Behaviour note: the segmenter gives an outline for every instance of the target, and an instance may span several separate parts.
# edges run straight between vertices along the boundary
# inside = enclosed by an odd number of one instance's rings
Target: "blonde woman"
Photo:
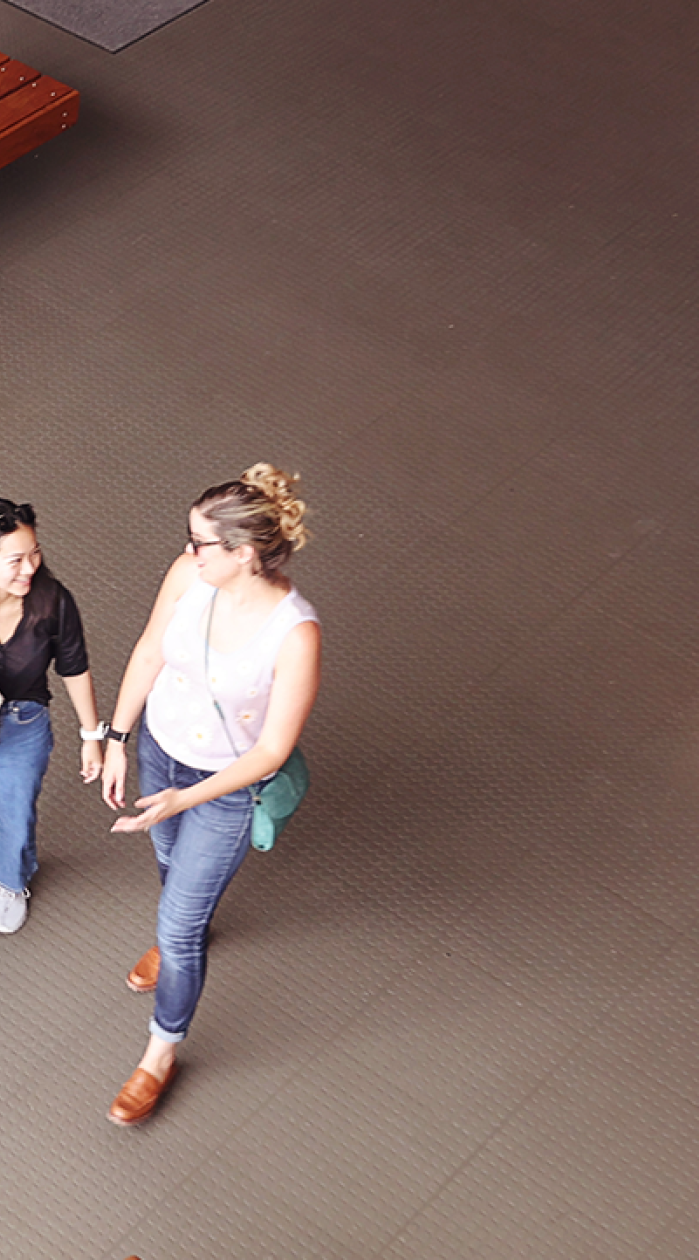
[[[113,831],[150,830],[162,887],[158,913],[157,942],[129,973],[128,986],[139,991],[156,990],[148,1044],[135,1072],[112,1103],[108,1118],[118,1125],[133,1125],[149,1116],[176,1074],[175,1049],[187,1033],[205,980],[208,931],[216,906],[248,850],[253,809],[250,791],[270,780],[292,752],[313,705],[320,680],[320,634],[316,612],[281,572],[292,552],[305,545],[304,504],[296,495],[294,478],[262,462],[248,469],[239,479],[206,490],[190,508],[188,545],[166,575],[145,630],[127,666],[108,733],[103,785],[104,799],[114,809],[125,806],[126,742],[143,709],[138,740],[141,814],[118,818]]]

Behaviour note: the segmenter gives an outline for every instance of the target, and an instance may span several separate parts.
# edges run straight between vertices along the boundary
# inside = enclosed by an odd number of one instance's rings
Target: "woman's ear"
[[[235,550],[241,564],[248,565],[253,567],[256,559],[256,550],[251,544],[241,544]]]

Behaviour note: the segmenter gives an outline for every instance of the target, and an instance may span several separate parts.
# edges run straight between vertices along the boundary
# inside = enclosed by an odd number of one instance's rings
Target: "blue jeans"
[[[53,739],[48,707],[34,701],[5,701],[0,707],[0,885],[13,893],[22,892],[38,868],[36,848],[36,803],[53,745]]]
[[[150,829],[162,887],[158,911],[157,938],[161,959],[150,1031],[167,1042],[180,1042],[186,1035],[204,985],[209,926],[218,902],[249,849],[253,807],[249,791],[244,789],[187,810]],[[210,772],[194,769],[168,756],[152,736],[143,718],[138,739],[138,760],[141,795],[148,796],[170,787],[183,789],[210,777]]]

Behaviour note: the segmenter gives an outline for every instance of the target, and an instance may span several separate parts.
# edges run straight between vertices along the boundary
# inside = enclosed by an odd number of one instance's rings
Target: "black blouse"
[[[24,600],[22,619],[11,638],[0,646],[0,695],[9,700],[33,700],[47,706],[51,698],[47,677],[48,666],[54,659],[56,672],[63,677],[77,676],[88,670],[88,660],[80,614],[70,592],[41,565]]]

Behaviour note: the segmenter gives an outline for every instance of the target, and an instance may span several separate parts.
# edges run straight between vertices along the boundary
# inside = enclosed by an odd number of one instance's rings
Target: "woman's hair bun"
[[[36,514],[31,504],[25,503],[19,505],[8,499],[0,498],[0,536],[15,532],[22,524],[33,528],[36,523]]]
[[[294,486],[299,480],[299,474],[289,474],[265,462],[258,462],[250,467],[241,475],[240,480],[243,484],[261,493],[272,508],[282,537],[293,546],[294,551],[301,549],[307,541],[307,530],[303,523],[306,507],[306,503],[295,495]]]

